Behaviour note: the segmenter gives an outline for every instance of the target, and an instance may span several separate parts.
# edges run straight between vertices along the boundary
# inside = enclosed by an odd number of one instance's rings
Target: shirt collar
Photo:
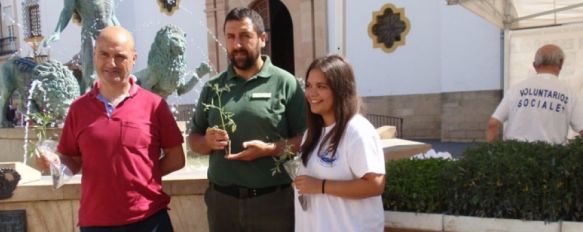
[[[265,78],[269,78],[271,75],[269,71],[272,65],[270,58],[266,55],[262,55],[261,58],[264,62],[262,67],[261,68],[258,73],[251,77],[249,80],[253,79],[257,77]],[[238,76],[235,71],[233,64],[231,62],[228,67],[227,74],[228,80],[230,80]]]
[[[129,97],[134,97],[137,93],[140,88],[139,85],[135,84],[137,77],[135,77],[132,73],[129,78],[130,88],[129,93]],[[89,92],[90,96],[95,97],[96,97],[99,95],[99,91],[100,85],[101,85],[99,80],[96,80],[91,91]]]
[[[553,74],[547,73],[541,73],[536,75],[538,76],[538,77],[546,79],[558,79],[558,76]]]

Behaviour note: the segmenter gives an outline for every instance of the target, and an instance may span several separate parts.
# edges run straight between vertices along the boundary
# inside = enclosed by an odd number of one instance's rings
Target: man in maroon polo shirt
[[[166,209],[171,198],[162,191],[161,177],[185,166],[185,157],[182,147],[183,137],[165,101],[160,97],[136,85],[131,72],[137,58],[132,35],[123,27],[106,27],[97,38],[94,53],[94,63],[98,79],[92,90],[79,98],[71,106],[62,133],[57,150],[61,155],[59,160],[76,173],[83,169],[79,215],[79,225],[82,232],[105,231],[172,231],[172,226]],[[53,158],[41,158],[39,162],[47,168]]]

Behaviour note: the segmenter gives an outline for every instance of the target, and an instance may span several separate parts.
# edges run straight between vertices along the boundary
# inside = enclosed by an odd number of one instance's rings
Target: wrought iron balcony
[[[396,117],[384,115],[370,114],[366,114],[365,117],[370,121],[372,125],[376,128],[387,125],[396,127],[397,137],[398,138],[403,138],[403,118]]]

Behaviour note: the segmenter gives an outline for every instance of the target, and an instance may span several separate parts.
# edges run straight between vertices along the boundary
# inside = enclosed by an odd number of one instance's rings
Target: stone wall
[[[487,90],[485,91],[451,92],[447,93],[388,96],[363,97],[364,108],[364,112],[368,113],[379,114],[403,118],[403,138],[426,139],[439,139],[443,141],[484,141],[487,121],[501,99],[502,94],[502,90]]]
[[[384,115],[403,118],[403,136],[398,136],[403,138],[420,139],[438,139],[442,141],[485,141],[485,132],[488,120],[491,115],[502,98],[502,90],[487,90],[483,91],[452,92],[446,93],[387,96],[362,97],[364,113]],[[179,121],[188,121],[192,118],[191,113],[194,105],[182,105],[177,106],[178,112],[177,117]]]
[[[422,94],[418,95],[383,96],[373,97],[363,97],[363,109],[365,113],[385,115],[403,118],[403,138],[440,138],[440,132],[441,102],[439,94]]]
[[[76,175],[73,179],[55,191],[52,187],[52,180],[50,176],[45,176],[40,180],[33,182],[18,185],[11,198],[0,200],[0,211],[17,210],[25,210],[27,231],[32,232],[58,231],[63,232],[78,232],[78,214],[80,195],[80,175]],[[203,232],[209,230],[206,218],[206,207],[203,196],[208,184],[206,177],[206,171],[193,171],[186,168],[163,177],[163,186],[164,192],[171,196],[169,215],[175,230],[183,232]]]
[[[442,94],[442,109],[441,132],[441,141],[485,141],[485,131],[487,127],[487,122],[490,117],[501,100],[502,94],[500,89],[495,91],[458,92],[450,93],[446,93]]]

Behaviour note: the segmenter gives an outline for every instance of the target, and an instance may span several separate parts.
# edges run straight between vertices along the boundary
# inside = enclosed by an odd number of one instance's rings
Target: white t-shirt
[[[583,108],[574,89],[569,86],[567,82],[558,79],[558,77],[551,74],[538,74],[534,77],[529,78],[510,88],[492,116],[501,122],[505,122],[504,127],[504,139],[511,139],[527,141],[543,141],[555,144],[563,144],[566,142],[569,126],[570,125],[577,131],[583,130]]]
[[[379,136],[373,126],[361,115],[355,115],[348,123],[344,135],[339,144],[336,155],[331,159],[330,153],[322,158],[316,154],[320,145],[319,143],[310,156],[307,168],[300,164],[299,175],[308,175],[318,179],[337,180],[351,180],[361,178],[367,173],[374,173],[385,174],[385,168],[383,151]],[[308,194],[304,196],[307,201],[307,210],[303,211],[297,199],[299,194],[295,192],[295,231],[301,232],[318,231],[384,231],[384,215],[381,196],[377,196],[359,199],[350,199],[324,194]],[[325,127],[325,133],[329,132],[333,126]]]

